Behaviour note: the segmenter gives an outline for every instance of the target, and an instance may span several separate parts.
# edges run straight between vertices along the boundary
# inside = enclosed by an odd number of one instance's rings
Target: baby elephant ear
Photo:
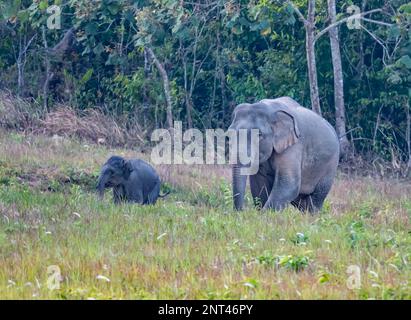
[[[274,114],[272,121],[272,126],[274,135],[274,139],[273,146],[276,153],[281,153],[285,151],[289,147],[293,145],[299,140],[300,134],[298,126],[293,115],[285,111],[279,111]]]
[[[132,170],[132,166],[130,162],[131,161],[124,160],[123,163],[123,170],[124,174],[123,172],[124,178],[127,180],[128,179],[130,175]]]

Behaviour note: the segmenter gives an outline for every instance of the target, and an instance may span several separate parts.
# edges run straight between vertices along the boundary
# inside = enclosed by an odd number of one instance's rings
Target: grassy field
[[[125,150],[113,150],[65,139],[28,136],[0,131],[0,299],[269,299],[411,299],[411,183],[407,182],[348,177],[340,174],[322,212],[314,216],[302,214],[292,208],[279,212],[259,212],[253,209],[248,198],[248,210],[238,213],[232,210],[229,167],[159,167],[158,171],[172,192],[170,196],[159,201],[155,206],[113,205],[109,193],[103,202],[97,200],[94,189],[100,166],[112,154],[149,158],[145,155]],[[350,275],[346,270],[351,264],[360,267],[360,286],[351,290],[347,285]],[[61,271],[61,277],[50,277],[57,268]]]

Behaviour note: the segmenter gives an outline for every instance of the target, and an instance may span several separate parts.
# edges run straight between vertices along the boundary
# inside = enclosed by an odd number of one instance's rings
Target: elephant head
[[[112,156],[103,166],[101,170],[100,176],[98,180],[97,186],[97,190],[99,193],[100,198],[104,198],[104,190],[107,188],[111,188],[125,183],[128,179],[132,170],[130,163],[121,157],[117,156]]]
[[[271,157],[273,153],[280,154],[297,142],[300,136],[300,132],[292,109],[276,103],[264,103],[263,101],[253,104],[241,104],[236,107],[233,114],[233,121],[229,128],[238,132],[242,129],[247,131],[247,143],[245,144],[240,141],[238,148],[238,154],[247,152],[253,159],[257,159],[259,164],[263,163]],[[238,159],[232,170],[233,178],[233,194],[234,206],[237,211],[243,208],[247,175],[241,174],[241,170],[244,166]],[[252,148],[251,129],[258,129],[258,148]]]

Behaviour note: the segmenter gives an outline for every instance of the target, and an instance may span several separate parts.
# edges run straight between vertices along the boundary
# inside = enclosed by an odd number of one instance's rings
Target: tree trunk
[[[147,52],[149,56],[153,61],[159,71],[161,76],[163,80],[163,86],[167,107],[167,124],[170,130],[171,129],[173,128],[172,102],[169,79],[166,71],[164,67],[157,58],[151,48],[147,47],[145,49]]]
[[[308,7],[308,14],[307,18],[305,22],[306,36],[306,47],[307,63],[310,89],[311,107],[317,114],[321,115],[321,109],[319,96],[318,81],[316,62],[315,51],[315,0],[309,0]]]
[[[19,53],[16,59],[17,68],[18,70],[18,96],[24,96],[25,94],[25,89],[24,70],[27,59],[27,51],[29,48],[32,42],[36,37],[36,34],[33,35],[31,39],[27,42],[26,41],[26,36],[23,37],[20,33],[19,40]]]
[[[190,95],[186,94],[186,104],[187,122],[188,128],[192,128],[193,127],[192,118],[192,100]]]
[[[148,96],[147,83],[149,78],[150,68],[149,59],[148,55],[147,50],[144,50],[144,74],[143,93],[143,115],[144,123],[146,123],[147,119],[146,115],[148,111],[149,107],[149,101]],[[157,129],[158,128],[158,124],[156,123],[155,125]]]
[[[18,91],[17,89],[18,96],[21,96],[25,94],[23,94],[24,86],[24,63],[23,65],[24,50],[22,42],[22,36],[20,33],[19,38],[19,54],[17,58],[16,63],[18,71]]]
[[[54,75],[51,71],[51,67],[48,49],[48,46],[46,36],[46,32],[44,27],[43,25],[42,32],[43,42],[45,51],[44,54],[46,71],[44,84],[43,85],[43,103],[44,111],[48,111],[49,110],[48,105],[49,87],[49,83],[51,79],[52,79]]]
[[[181,53],[182,58],[184,74],[184,84],[185,100],[186,110],[187,122],[188,128],[192,128],[192,118],[191,113],[192,115],[192,110],[191,89],[193,88],[188,89],[188,80],[187,65],[186,52],[184,52],[183,46],[180,40],[180,51],[182,51],[182,55]],[[194,69],[195,65],[193,62],[193,67]]]
[[[218,72],[220,83],[221,98],[222,108],[222,123],[224,127],[227,110],[226,87],[225,82],[226,84],[226,77],[224,71],[224,66],[220,55],[221,49],[220,33],[218,31],[217,36],[217,54],[218,68]]]
[[[340,138],[340,151],[343,156],[348,152],[349,144],[346,134],[346,119],[345,115],[344,92],[343,76],[339,38],[338,27],[334,27],[329,30],[329,34],[330,40],[333,69],[334,79],[334,99],[335,105],[336,127],[337,134]],[[337,23],[336,12],[336,5],[335,0],[328,0],[328,12],[331,24]]]
[[[365,70],[365,51],[364,49],[365,45],[364,46],[365,40],[364,29],[360,29],[359,42],[359,60],[358,67],[359,79],[357,80],[361,81],[363,78]],[[367,0],[363,0],[362,3],[362,12],[365,12],[367,4]]]

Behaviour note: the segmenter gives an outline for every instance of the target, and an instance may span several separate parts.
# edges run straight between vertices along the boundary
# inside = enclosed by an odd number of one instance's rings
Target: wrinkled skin
[[[327,121],[310,110],[301,106],[295,101],[288,97],[273,99],[265,99],[253,104],[240,104],[234,109],[233,120],[230,129],[236,130],[243,129],[259,129],[259,165],[258,172],[250,177],[250,188],[255,204],[265,209],[281,210],[290,203],[302,211],[316,212],[322,208],[325,199],[331,188],[337,169],[339,158],[339,140],[333,128]],[[240,174],[241,165],[233,165],[233,197],[235,209],[239,210],[243,208],[247,176]],[[246,148],[250,152],[249,141],[246,146],[239,146],[241,153],[241,148]]]
[[[141,204],[154,204],[160,196],[160,179],[154,168],[150,165],[142,160],[137,159],[127,160],[117,156],[113,156],[103,165],[97,185],[97,191],[99,192],[100,198],[103,198],[105,189],[109,188],[113,188],[114,202],[117,204],[121,202],[133,202]]]

